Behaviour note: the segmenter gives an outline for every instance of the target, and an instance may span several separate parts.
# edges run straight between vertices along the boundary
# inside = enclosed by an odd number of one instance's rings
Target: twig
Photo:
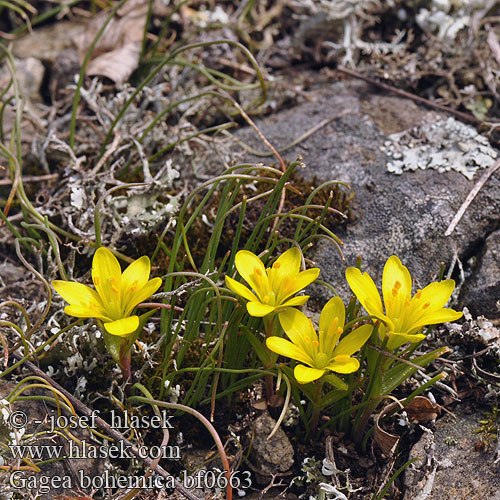
[[[498,64],[499,66],[500,64],[500,45],[494,31],[493,30],[489,30],[488,32],[487,41],[489,47]]]
[[[105,153],[103,154],[94,168],[91,172],[91,176],[95,176],[105,163],[112,154],[114,153],[118,146],[121,136],[118,132],[114,138],[112,144],[108,146]]]
[[[410,93],[387,84],[378,81],[363,75],[353,70],[338,65],[337,70],[340,72],[367,82],[378,87],[393,93],[420,103],[426,106],[437,109],[456,116],[465,121],[473,123],[478,125],[484,123],[483,121],[478,119],[473,116],[434,102],[419,96]]]
[[[57,179],[59,176],[59,174],[45,174],[47,175],[33,176],[23,176],[23,181],[24,183],[29,182],[38,182]],[[3,179],[1,180],[0,181],[0,186],[3,185],[9,185],[12,183],[11,179]]]
[[[450,236],[461,219],[468,207],[471,203],[480,190],[489,178],[500,166],[500,160],[499,160],[487,169],[471,191],[451,222],[445,233],[445,236]]]
[[[150,467],[154,467],[154,460],[141,456],[138,449],[119,432],[106,423],[103,419],[95,415],[92,410],[62,387],[50,377],[32,363],[26,360],[24,365],[31,371],[45,380],[70,400],[76,410],[80,413],[87,416],[94,415],[94,422],[109,435],[116,440],[122,442],[131,448],[126,448],[139,459],[145,463]],[[178,480],[174,479],[175,489],[179,491],[184,497],[190,500],[199,500],[199,498],[193,494],[181,484]],[[165,478],[171,480],[171,475],[161,467],[157,465],[156,472]],[[19,360],[24,359],[19,353],[15,352],[12,354]]]

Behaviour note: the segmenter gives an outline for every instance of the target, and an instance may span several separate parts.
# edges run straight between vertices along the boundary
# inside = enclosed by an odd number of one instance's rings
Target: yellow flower
[[[319,338],[310,319],[297,309],[288,309],[278,314],[281,325],[291,341],[275,336],[269,337],[266,341],[266,345],[271,351],[296,360],[304,364],[298,364],[294,370],[294,375],[297,381],[302,384],[309,383],[322,377],[327,370],[343,374],[356,372],[360,365],[358,360],[350,356],[362,347],[371,335],[373,327],[366,324],[354,330],[339,341],[342,334],[345,320],[345,309],[342,300],[337,296],[327,302],[320,315],[319,330]]]
[[[366,273],[362,273],[359,269],[350,267],[346,271],[346,278],[353,292],[367,312],[384,322],[381,333],[385,332],[388,336],[387,348],[391,351],[407,342],[417,343],[426,337],[419,332],[426,325],[436,324],[455,320],[461,317],[463,313],[443,307],[449,299],[455,287],[455,281],[450,279],[429,284],[423,290],[419,290],[412,298],[412,280],[408,270],[394,254],[387,261],[384,268],[382,282],[382,290],[385,307],[385,314],[379,293],[371,277]]]
[[[82,318],[94,317],[103,321],[106,331],[112,335],[121,336],[126,336],[136,331],[139,326],[139,317],[131,314],[134,308],[154,293],[160,286],[162,282],[160,277],[149,280],[151,265],[148,257],[144,256],[136,260],[128,266],[122,274],[119,262],[109,249],[101,247],[94,254],[92,269],[92,279],[95,286],[95,290],[81,283],[57,280],[52,282],[53,288],[71,305],[65,306],[65,312],[69,315]]]
[[[319,269],[313,268],[300,272],[301,256],[300,251],[295,247],[286,251],[273,263],[272,267],[266,269],[260,259],[250,251],[243,250],[236,253],[235,264],[239,273],[251,287],[255,293],[245,286],[230,277],[225,277],[227,287],[237,294],[248,300],[247,307],[248,313],[253,316],[262,317],[276,310],[291,306],[300,306],[306,303],[309,296],[290,297],[303,289],[318,277]]]

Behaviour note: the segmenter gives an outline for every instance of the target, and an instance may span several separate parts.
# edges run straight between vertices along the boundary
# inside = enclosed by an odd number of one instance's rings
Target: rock
[[[300,153],[307,167],[298,171],[307,181],[317,177],[317,184],[334,179],[349,183],[355,194],[352,205],[355,221],[342,229],[332,229],[345,242],[342,249],[345,257],[343,262],[336,248],[324,241],[318,244],[313,258],[321,270],[320,278],[332,284],[345,301],[351,294],[345,279],[345,268],[355,264],[357,255],[362,255],[364,268],[380,287],[384,263],[391,255],[396,254],[408,268],[413,278],[414,288],[422,288],[438,276],[441,262],[450,265],[456,252],[462,262],[479,253],[483,241],[500,223],[500,171],[488,179],[450,236],[446,237],[444,233],[483,171],[479,169],[471,180],[455,170],[441,172],[422,165],[415,172],[400,168],[400,176],[389,171],[394,160],[394,134],[405,132],[418,136],[416,155],[424,148],[429,159],[438,154],[443,158],[444,141],[426,141],[433,124],[448,123],[449,116],[425,109],[406,99],[377,93],[370,86],[358,81],[319,84],[310,94],[310,101],[261,120],[257,125],[275,147],[280,148],[296,139],[322,121],[350,109],[349,113],[332,121],[283,155],[288,160],[295,160]],[[450,126],[445,134],[452,143],[454,158],[460,158],[459,138],[452,140],[452,131],[457,129],[461,135],[469,135],[482,147],[486,147],[483,137],[477,135],[474,129],[467,130],[463,124],[459,127]],[[478,314],[491,313],[491,308],[484,309],[484,304],[494,303],[498,298],[495,289],[485,286],[483,299],[475,305]],[[462,304],[469,306],[477,302],[474,290],[464,289]],[[253,146],[261,148],[248,130],[239,135]],[[490,276],[500,275],[497,260],[488,271]],[[318,286],[311,291],[320,298],[325,289]],[[488,156],[490,160],[497,152],[488,146]],[[404,153],[408,154],[410,140],[406,139]],[[472,155],[469,146],[463,155]],[[474,269],[470,281],[474,279]]]
[[[265,476],[288,471],[294,463],[294,450],[287,436],[281,428],[277,431],[271,439],[267,438],[277,423],[265,412],[253,422],[252,429],[254,434],[251,455],[252,462],[257,472]]]
[[[411,450],[410,457],[421,458],[405,471],[405,483],[406,489],[404,500],[462,500],[477,499],[500,500],[500,487],[499,464],[494,464],[496,447],[493,442],[485,449],[477,450],[477,444],[483,436],[475,431],[482,425],[478,421],[484,419],[484,415],[478,413],[467,414],[459,407],[456,412],[456,419],[449,415],[437,421],[435,433],[424,433],[421,439]],[[494,441],[494,437],[490,436],[490,441]]]
[[[500,310],[499,306],[500,296],[500,231],[495,231],[486,238],[483,251],[480,255],[476,267],[476,271],[473,276],[465,285],[462,291],[461,301],[468,304],[471,313],[475,316],[483,315],[489,318],[495,318],[500,317]],[[473,297],[475,300],[467,300],[468,297]]]

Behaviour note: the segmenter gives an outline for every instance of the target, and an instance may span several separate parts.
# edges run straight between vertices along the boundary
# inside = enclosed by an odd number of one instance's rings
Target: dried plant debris
[[[498,155],[497,151],[490,147],[487,138],[481,135],[472,127],[462,123],[451,117],[445,120],[440,120],[433,123],[427,123],[409,130],[389,135],[387,140],[381,148],[391,160],[387,162],[387,171],[399,175],[406,171],[424,170],[430,168],[442,173],[451,170],[455,170],[471,180],[479,169],[487,168],[493,164]]]
[[[361,54],[400,52],[405,46],[400,43],[403,33],[397,34],[393,41],[387,42],[383,41],[369,42],[363,40],[363,35],[367,26],[375,24],[378,20],[377,16],[390,7],[394,7],[394,1],[382,2],[378,0],[354,0],[348,1],[326,0],[310,0],[306,2],[292,1],[290,6],[296,13],[294,17],[298,18],[301,22],[294,38],[294,46],[302,51],[311,53],[317,60],[321,55],[321,49],[327,51],[326,60],[339,59],[341,64],[354,67],[357,63]]]

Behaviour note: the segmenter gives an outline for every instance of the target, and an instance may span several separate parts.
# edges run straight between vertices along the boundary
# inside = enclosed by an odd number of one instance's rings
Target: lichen
[[[455,170],[471,180],[479,169],[486,168],[492,165],[499,154],[490,147],[487,138],[481,135],[472,127],[464,124],[451,117],[450,118],[418,126],[412,129],[390,135],[381,148],[391,160],[386,165],[388,171],[399,175],[406,171],[414,171],[418,169],[434,169],[441,173],[446,171]]]

